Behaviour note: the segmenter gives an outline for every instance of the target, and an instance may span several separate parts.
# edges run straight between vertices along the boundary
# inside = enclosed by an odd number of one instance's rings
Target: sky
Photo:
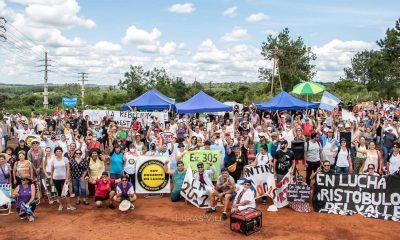
[[[206,82],[258,81],[258,68],[263,67],[272,68],[272,63],[264,60],[260,53],[262,44],[270,33],[275,36],[285,28],[289,28],[292,39],[302,37],[306,46],[310,46],[318,59],[314,62],[316,74],[314,80],[322,82],[335,82],[343,75],[343,69],[350,66],[352,56],[359,51],[377,49],[376,40],[384,37],[386,29],[394,27],[396,21],[400,16],[400,1],[390,0],[373,1],[347,0],[324,1],[310,0],[297,1],[293,0],[209,0],[187,1],[154,0],[150,1],[134,0],[0,0],[0,16],[5,18],[7,22],[0,20],[1,32],[7,39],[0,39],[0,83],[33,84],[43,83],[43,65],[44,54],[47,50],[50,63],[48,78],[50,84],[78,83],[80,71],[88,73],[88,84],[116,85],[131,65],[141,65],[146,69],[165,68],[171,76],[180,77],[188,83],[195,81]]]

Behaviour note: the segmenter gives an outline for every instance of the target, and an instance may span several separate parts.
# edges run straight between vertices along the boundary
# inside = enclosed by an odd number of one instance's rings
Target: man
[[[174,186],[172,191],[171,192],[171,202],[175,202],[179,201],[182,197],[180,193],[184,179],[186,174],[186,170],[184,168],[184,164],[182,161],[178,161],[177,164],[177,168],[175,171],[171,169],[168,169],[168,166],[169,160],[166,160],[164,164],[164,172],[172,176]]]
[[[195,180],[199,180],[200,182],[201,183],[212,189],[214,188],[212,181],[212,179],[215,173],[216,169],[214,165],[213,166],[211,162],[205,162],[211,167],[207,170],[204,170],[204,165],[202,162],[198,162],[197,164],[198,172],[194,174],[194,178]]]
[[[0,128],[1,128],[5,143],[4,145],[7,146],[7,141],[8,143],[9,138],[11,135],[11,128],[7,121],[8,121],[8,117],[4,115],[3,120],[0,124]],[[5,149],[2,150],[5,151]],[[0,137],[1,139],[1,135]]]
[[[254,197],[254,193],[250,188],[251,184],[251,180],[247,179],[246,181],[245,179],[243,186],[238,184],[232,183],[231,184],[236,190],[236,196],[233,202],[231,212],[234,213],[241,211],[248,208],[255,208],[256,206]]]
[[[219,199],[220,200],[222,201],[224,196],[224,207],[222,215],[222,219],[225,220],[227,219],[227,210],[232,197],[233,191],[234,193],[234,189],[231,184],[235,182],[234,181],[233,177],[229,175],[227,168],[222,168],[221,170],[221,174],[218,178],[216,183],[215,190],[210,192],[210,208],[205,212],[208,213],[216,212],[215,206]],[[217,199],[215,202],[215,197],[217,197]]]
[[[231,151],[231,149],[228,145],[227,149],[228,157],[228,162],[227,166],[231,176],[235,179],[235,183],[241,176],[242,171],[244,167],[244,166],[248,164],[245,157],[241,152],[240,146],[236,144],[236,145],[233,146],[233,151]]]
[[[31,142],[31,149],[28,151],[27,158],[33,165],[34,176],[37,177],[39,174],[41,179],[44,179],[44,174],[42,173],[41,175],[42,166],[42,162],[45,153],[43,149],[41,149],[39,145],[39,141],[37,139],[33,139]]]
[[[292,150],[288,150],[288,143],[285,139],[280,142],[280,148],[276,153],[274,159],[274,169],[275,179],[278,183],[279,182],[283,179],[289,171],[291,176],[295,175],[294,174],[295,168],[294,154]]]
[[[396,142],[397,138],[395,134],[393,132],[393,127],[388,127],[383,138],[383,143],[382,148],[384,156],[384,165],[386,166],[388,160],[388,156],[392,153],[393,149],[393,144]]]
[[[311,140],[305,142],[304,152],[305,156],[306,164],[306,182],[309,186],[311,182],[311,174],[317,170],[320,165],[323,158],[322,148],[318,140],[319,138],[318,134],[314,131],[310,136]]]
[[[124,200],[128,200],[131,204],[131,208],[133,211],[134,207],[133,203],[134,203],[136,199],[136,196],[134,192],[134,188],[132,183],[128,181],[128,177],[125,175],[124,174],[121,178],[121,182],[117,184],[116,190],[116,194],[114,197],[114,202],[119,203],[123,201]]]

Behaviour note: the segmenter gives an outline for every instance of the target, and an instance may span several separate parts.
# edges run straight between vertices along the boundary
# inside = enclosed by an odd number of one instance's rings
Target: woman
[[[88,162],[89,162],[88,168],[89,184],[88,183],[89,196],[94,196],[95,192],[95,184],[91,182],[95,182],[96,180],[101,178],[102,171],[103,173],[105,169],[105,167],[103,159],[101,159],[100,154],[100,150],[96,148],[92,148],[89,154],[90,157]]]
[[[272,164],[273,159],[271,155],[268,152],[268,146],[265,144],[264,144],[260,146],[260,151],[256,156],[255,161],[250,165],[254,167],[256,166],[260,166],[270,164]]]
[[[27,219],[31,222],[34,221],[34,217],[33,213],[34,213],[36,207],[35,198],[36,192],[35,185],[31,183],[29,178],[25,177],[21,179],[21,184],[18,185],[15,189],[12,195],[14,199],[17,199],[16,205],[16,209],[21,219]]]
[[[99,179],[95,180],[91,179],[91,183],[96,185],[95,200],[95,205],[99,208],[103,207],[102,206],[103,201],[110,199],[109,208],[111,209],[115,209],[114,205],[113,204],[113,200],[115,193],[116,192],[112,190],[113,185],[120,182],[120,179],[116,180],[112,179],[110,179],[108,173],[104,171],[101,175],[101,179]]]
[[[188,150],[190,151],[197,150],[198,148],[197,138],[196,136],[192,136],[191,139],[190,144],[188,146]]]
[[[4,154],[0,154],[0,184],[11,184],[11,167],[6,161],[6,157]]]
[[[399,143],[394,143],[393,146],[393,151],[391,155],[389,155],[389,159],[387,163],[387,174],[390,175],[394,175],[395,173],[400,171],[400,164]]]
[[[68,160],[68,159],[63,156],[63,151],[61,147],[55,147],[54,152],[55,156],[51,166],[51,178],[57,191],[57,194],[60,199],[62,195],[65,183],[70,183],[70,166]],[[67,191],[66,196],[62,196],[66,200],[67,210],[71,210],[72,211],[76,209],[76,208],[71,205],[70,202],[68,187],[66,191]],[[63,210],[62,200],[61,202],[59,198],[59,207],[58,210],[61,211]]]
[[[139,133],[135,133],[135,138],[133,142],[131,143],[134,144],[135,148],[139,155],[144,155],[146,152],[146,148],[145,144],[141,141],[141,134]]]
[[[364,138],[367,145],[372,141],[373,141],[373,140],[375,136],[374,130],[372,129],[370,128],[372,127],[367,127],[365,132],[362,133],[362,135]]]
[[[366,159],[362,168],[363,173],[364,172],[367,171],[368,165],[370,164],[374,164],[375,170],[377,172],[380,174],[382,174],[383,159],[382,155],[380,151],[376,149],[375,143],[373,141],[369,143],[369,148],[367,151],[366,155]]]
[[[117,145],[114,145],[110,144],[110,177],[113,179],[117,179],[121,178],[123,173],[124,159],[124,154],[121,150],[121,146],[116,144]]]
[[[373,164],[368,164],[368,167],[366,172],[364,173],[371,176],[379,176],[379,174],[375,172],[375,165]]]
[[[367,145],[366,140],[364,136],[361,136],[359,139],[359,143],[358,141],[354,141],[354,145],[356,150],[356,155],[354,165],[354,172],[357,173],[362,173],[362,171],[361,167],[363,166],[367,156]]]
[[[139,155],[140,154],[136,151],[135,146],[132,142],[131,145],[129,147],[129,151],[126,151],[124,155],[123,160],[125,162],[124,167],[124,173],[127,178],[129,178],[129,182],[131,182],[135,187],[135,182],[136,162],[137,158]]]
[[[58,142],[58,146],[60,146],[63,150],[64,153],[67,153],[69,150],[69,144],[67,143],[66,136],[67,135],[63,134],[62,133],[61,138]]]
[[[20,185],[21,183],[21,179],[24,178],[33,179],[33,168],[32,163],[28,160],[26,159],[26,155],[24,151],[22,150],[18,153],[18,157],[19,161],[14,164],[13,172],[13,176],[14,184],[16,185]]]
[[[86,184],[85,177],[87,173],[88,168],[88,164],[87,159],[82,157],[82,151],[80,150],[76,150],[74,157],[75,158],[72,158],[70,162],[71,174],[72,182],[75,196],[77,196],[76,206],[77,205],[81,204],[81,199],[79,198],[82,198],[85,205],[89,205],[89,203],[86,199]]]
[[[335,162],[335,158],[334,155],[337,149],[338,145],[337,141],[334,139],[333,134],[333,130],[329,129],[328,129],[325,136],[325,134],[323,134],[323,154],[324,160],[328,160],[330,162],[331,166],[334,166]]]
[[[54,186],[51,179],[51,169],[52,163],[54,160],[54,156],[51,151],[51,147],[46,147],[45,150],[45,154],[42,161],[42,173],[43,171],[45,177],[42,181],[42,185],[44,185],[45,193],[49,201],[49,204],[52,204],[54,196],[58,194],[56,192],[55,194]],[[54,194],[52,197],[52,193]]]
[[[151,143],[149,147],[149,149],[146,153],[145,155],[150,156],[152,156],[156,154],[156,145],[155,143]]]
[[[18,145],[15,149],[15,153],[20,153],[18,152],[23,151],[25,152],[25,157],[30,149],[29,146],[28,147],[23,139],[20,139],[18,143]]]
[[[347,144],[346,139],[342,138],[340,142],[340,145],[336,154],[335,162],[336,168],[335,173],[338,174],[345,173],[343,174],[351,173],[353,172],[352,165],[352,163],[350,151],[347,147]]]
[[[113,198],[114,202],[119,203],[123,201],[124,200],[128,200],[131,204],[131,209],[134,209],[134,205],[133,204],[136,199],[136,196],[134,192],[134,184],[129,181],[128,182],[128,177],[125,175],[123,175],[121,179],[121,182],[117,184],[116,190],[116,194]]]

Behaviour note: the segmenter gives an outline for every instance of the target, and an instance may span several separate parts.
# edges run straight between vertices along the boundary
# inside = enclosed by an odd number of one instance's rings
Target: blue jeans
[[[170,198],[171,196],[171,201],[174,202],[179,201],[182,197],[180,194],[180,192],[171,192]]]
[[[349,170],[349,168],[347,167],[337,167],[336,165],[336,169],[335,173],[337,174],[341,174],[342,173],[347,174]]]
[[[122,176],[122,174],[112,173],[110,173],[110,178],[115,180],[121,178]]]
[[[389,154],[392,153],[393,147],[389,147],[383,146],[382,147],[384,158],[384,163],[385,167],[388,159]]]
[[[80,179],[72,179],[74,194],[78,197],[86,198],[86,182],[85,180],[81,181]]]

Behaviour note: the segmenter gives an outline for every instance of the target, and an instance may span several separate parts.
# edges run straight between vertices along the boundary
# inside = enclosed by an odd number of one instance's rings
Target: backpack
[[[311,140],[307,140],[306,145],[307,143],[306,148],[307,153],[309,150],[309,141]],[[322,149],[321,143],[318,141],[317,142],[318,144],[320,149]]]

